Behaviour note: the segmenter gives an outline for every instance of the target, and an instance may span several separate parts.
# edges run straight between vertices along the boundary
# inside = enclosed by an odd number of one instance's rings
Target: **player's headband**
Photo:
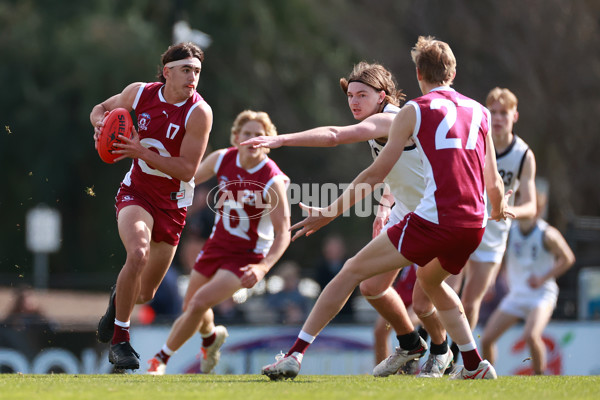
[[[174,61],[169,62],[165,64],[165,67],[170,68],[177,66],[184,65],[188,65],[194,67],[201,68],[201,63],[199,59],[195,57],[190,57],[188,58],[182,59]]]
[[[358,79],[352,79],[348,81],[348,84],[352,82],[357,82],[362,83],[373,88],[374,90],[379,91],[384,91],[387,95],[388,93],[389,95],[388,90],[378,88],[371,84],[363,81],[363,80],[356,78]]]

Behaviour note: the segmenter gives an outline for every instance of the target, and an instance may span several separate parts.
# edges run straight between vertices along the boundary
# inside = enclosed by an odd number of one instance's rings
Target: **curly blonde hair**
[[[250,121],[256,121],[262,124],[265,130],[266,136],[277,136],[277,130],[275,126],[272,122],[269,116],[266,112],[249,110],[245,110],[238,114],[238,115],[235,119],[232,126],[231,131],[230,141],[232,145],[236,146],[235,140],[235,136],[240,132],[244,124]],[[270,149],[264,149],[268,151]]]

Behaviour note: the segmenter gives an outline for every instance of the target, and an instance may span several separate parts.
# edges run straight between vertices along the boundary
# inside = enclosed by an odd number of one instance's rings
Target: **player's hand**
[[[309,236],[333,220],[335,216],[325,214],[332,214],[331,212],[327,213],[325,208],[315,207],[308,206],[300,202],[299,205],[302,209],[308,212],[308,216],[303,220],[297,223],[290,228],[290,232],[300,228],[300,230],[294,234],[291,240],[294,241],[298,238],[304,235]]]
[[[132,136],[133,137],[129,138],[123,135],[119,135],[118,137],[121,142],[114,145],[119,150],[115,150],[113,153],[120,154],[122,155],[115,159],[115,162],[119,161],[125,158],[141,158],[143,152],[147,150],[144,146],[141,145],[138,132],[133,125],[132,130]]]
[[[240,143],[241,146],[250,146],[253,148],[270,148],[272,149],[281,147],[282,145],[280,138],[277,136],[260,136],[253,138]]]
[[[389,219],[389,215],[391,214],[391,209],[386,206],[379,206],[378,209],[377,214],[374,220],[373,225],[373,230],[372,239],[378,236]]]
[[[499,210],[494,210],[493,208],[490,217],[488,218],[497,221],[504,220],[508,218],[515,218],[516,216],[513,210],[508,204],[508,200],[514,191],[510,190],[505,193],[505,194],[502,200],[501,205]]]
[[[264,264],[249,264],[239,269],[245,273],[240,277],[242,287],[247,288],[251,288],[255,286],[259,281],[263,279],[267,271],[266,270]]]
[[[94,133],[93,138],[95,143],[95,147],[97,151],[98,144],[98,141],[103,128],[105,119],[106,117],[109,113],[109,111],[105,111],[102,118],[96,122],[95,126],[94,127]]]

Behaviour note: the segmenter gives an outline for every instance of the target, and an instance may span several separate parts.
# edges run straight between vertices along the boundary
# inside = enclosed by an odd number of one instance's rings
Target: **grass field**
[[[300,376],[293,381],[270,382],[267,378],[257,375],[167,375],[158,377],[143,375],[36,375],[6,374],[0,376],[0,399],[49,399],[54,400],[81,399],[139,399],[150,400],[183,399],[206,400],[210,399],[255,400],[283,399],[287,400],[338,399],[349,400],[380,399],[469,400],[511,399],[542,400],[566,399],[577,400],[600,398],[600,377],[582,376],[502,377],[494,381],[451,381],[446,378],[431,380],[402,376],[394,376],[386,378],[376,378],[367,375],[353,376]]]

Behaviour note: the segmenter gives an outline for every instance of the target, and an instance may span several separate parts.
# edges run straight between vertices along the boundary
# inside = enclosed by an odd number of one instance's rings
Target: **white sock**
[[[114,324],[121,327],[125,328],[129,328],[130,326],[130,321],[124,322],[120,321],[116,319],[115,318]]]
[[[476,343],[473,341],[466,344],[460,345],[457,344],[457,346],[461,352],[465,352],[470,351],[477,349]]]
[[[211,332],[206,334],[200,333],[200,334],[202,338],[207,338],[213,335],[216,331],[216,327],[212,327],[214,328],[210,331]]]
[[[316,338],[315,336],[312,336],[302,330],[301,330],[298,336],[298,338],[310,344],[312,344]]]
[[[172,350],[171,350],[165,343],[161,349],[166,355],[171,356],[176,352]]]

